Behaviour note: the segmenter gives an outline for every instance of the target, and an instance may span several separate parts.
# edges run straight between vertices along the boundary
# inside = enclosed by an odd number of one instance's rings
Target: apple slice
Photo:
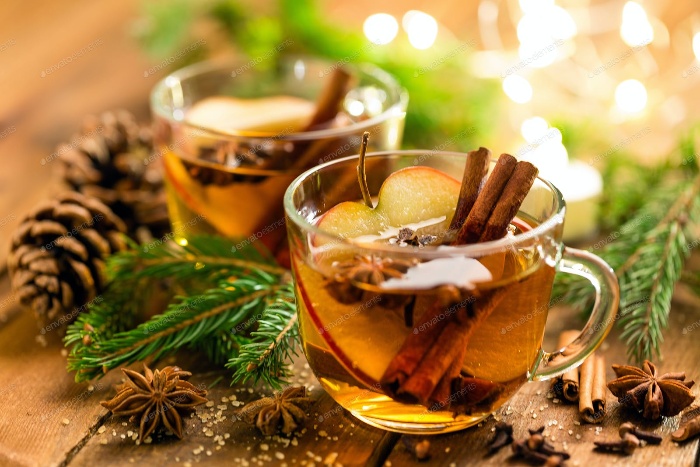
[[[187,122],[194,125],[226,133],[246,131],[281,133],[289,134],[300,131],[307,127],[317,109],[315,103],[301,98],[283,95],[254,99],[243,99],[223,96],[209,97],[198,102],[189,109],[186,114]]]
[[[456,207],[461,185],[457,180],[442,172],[432,168],[420,166],[404,168],[391,174],[384,182],[380,189],[376,206],[371,208],[360,202],[353,201],[339,203],[324,214],[318,224],[319,228],[331,234],[360,241],[370,241],[386,238],[388,233],[407,226],[413,227],[419,235],[442,235],[448,228]]]

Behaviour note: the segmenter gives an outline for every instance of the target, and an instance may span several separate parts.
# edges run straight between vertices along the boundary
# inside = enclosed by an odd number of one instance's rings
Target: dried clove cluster
[[[513,441],[513,426],[504,422],[498,422],[495,427],[495,434],[490,443],[487,455],[493,455],[502,448],[510,444],[513,451],[513,457],[522,459],[537,465],[544,465],[548,467],[562,466],[571,457],[568,453],[561,451],[557,451],[552,444],[546,441],[543,434],[545,427],[543,426],[535,430],[529,429],[529,437],[522,440]]]

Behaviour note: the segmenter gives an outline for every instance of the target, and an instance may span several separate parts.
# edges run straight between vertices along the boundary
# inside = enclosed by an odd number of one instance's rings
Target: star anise
[[[670,417],[676,415],[691,404],[696,398],[689,389],[694,385],[694,381],[685,381],[685,372],[669,373],[658,376],[656,366],[651,362],[645,361],[641,369],[633,366],[621,365],[612,365],[618,379],[609,382],[607,386],[613,394],[617,397],[619,402],[627,406],[632,407],[642,412],[643,417],[650,420],[658,420],[661,415]]]
[[[377,293],[360,288],[355,284],[366,284],[372,286],[378,286],[387,279],[394,278],[400,278],[411,267],[418,263],[412,261],[371,255],[365,256],[357,255],[354,259],[342,262],[335,262],[332,266],[335,270],[334,278],[327,283],[326,288],[335,299],[344,304],[350,304],[363,301],[373,304],[382,301],[381,306],[389,307],[398,303],[388,301],[389,297],[383,295],[379,298]],[[403,305],[408,300],[401,300]]]
[[[207,402],[205,390],[197,388],[186,380],[191,376],[190,372],[184,371],[176,366],[168,366],[160,370],[151,371],[144,363],[144,375],[122,367],[122,371],[127,379],[114,398],[108,401],[102,401],[101,404],[115,415],[131,416],[132,421],[139,419],[139,437],[142,441],[147,437],[161,424],[181,439],[183,430],[182,415],[192,413],[196,406]]]
[[[237,412],[237,416],[247,423],[253,424],[265,435],[273,435],[279,432],[289,434],[299,429],[306,419],[305,410],[312,400],[307,396],[305,387],[288,387],[284,391],[275,393],[272,397],[265,397],[245,406]]]

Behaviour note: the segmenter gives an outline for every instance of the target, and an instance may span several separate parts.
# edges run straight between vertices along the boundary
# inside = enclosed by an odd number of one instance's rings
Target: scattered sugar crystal
[[[147,436],[149,437],[146,437],[143,441],[144,444],[151,444],[153,440],[151,436]]]
[[[327,437],[328,435],[326,431],[325,430],[321,430],[318,432],[319,436],[323,437]]]
[[[581,435],[580,434],[576,434],[575,437],[578,441],[579,440],[581,439]]]
[[[100,428],[96,431],[100,434],[104,433],[106,431],[106,427],[104,425],[100,427],[98,427]]]
[[[207,407],[213,407],[215,404],[215,402],[210,400],[211,401],[209,401],[204,405]]]
[[[533,419],[536,419],[537,417],[537,413],[533,413],[532,416]]]
[[[126,435],[125,434],[121,434],[120,437],[122,439],[126,439]]]
[[[65,417],[62,421],[63,426],[64,425],[66,425],[70,424],[70,420],[66,418]]]
[[[261,444],[260,447],[261,450],[264,451],[268,451],[269,449],[269,445],[267,444]]]
[[[108,440],[103,438],[103,439],[100,440],[100,444],[104,445],[108,444]]]

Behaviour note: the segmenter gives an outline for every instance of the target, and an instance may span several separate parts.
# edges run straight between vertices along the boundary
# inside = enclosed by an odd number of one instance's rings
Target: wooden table
[[[230,374],[212,369],[198,356],[177,355],[177,363],[194,371],[193,382],[207,384],[214,407],[200,407],[199,414],[213,414],[211,425],[197,417],[188,420],[184,441],[167,439],[137,446],[128,434],[135,428],[109,416],[98,402],[112,396],[112,385],[121,379],[117,371],[91,384],[76,384],[65,370],[65,358],[59,337],[53,332],[40,339],[35,319],[15,305],[6,274],[0,273],[0,393],[4,402],[0,412],[0,465],[197,465],[420,465],[405,448],[400,435],[367,427],[342,410],[321,390],[302,358],[297,361],[295,383],[309,385],[314,401],[305,431],[290,439],[263,437],[253,428],[234,420],[232,400],[248,402],[261,396],[261,388],[229,387]],[[137,1],[57,2],[33,1],[31,16],[20,8],[21,3],[5,6],[0,14],[0,85],[5,90],[0,108],[0,197],[0,265],[4,264],[9,235],[25,213],[39,200],[56,191],[55,167],[39,163],[76,129],[83,114],[124,106],[145,118],[147,114],[146,95],[159,76],[144,77],[144,71],[154,66],[125,35],[131,20],[136,14]],[[595,427],[577,424],[576,408],[555,403],[547,397],[548,383],[529,383],[504,407],[479,427],[449,435],[430,437],[432,460],[421,465],[503,465],[508,455],[507,450],[485,460],[485,447],[497,418],[513,423],[517,437],[523,437],[526,429],[544,425],[549,439],[559,448],[565,447],[572,456],[571,465],[698,465],[698,441],[677,446],[667,438],[678,424],[678,417],[664,421],[661,427],[642,423],[635,415],[630,419],[665,436],[661,446],[646,446],[627,459],[592,452],[593,440],[616,437],[621,417],[630,418],[609,394],[609,414],[599,432]],[[695,331],[683,334],[682,329],[700,320],[699,301],[679,289],[662,349],[665,357],[661,371],[685,369],[691,378],[700,379],[700,349]],[[558,330],[583,324],[568,310],[552,311],[545,346],[551,349]],[[626,362],[623,345],[613,336],[606,341],[603,352],[609,362]],[[70,63],[42,77],[41,72],[99,39],[93,49]]]

